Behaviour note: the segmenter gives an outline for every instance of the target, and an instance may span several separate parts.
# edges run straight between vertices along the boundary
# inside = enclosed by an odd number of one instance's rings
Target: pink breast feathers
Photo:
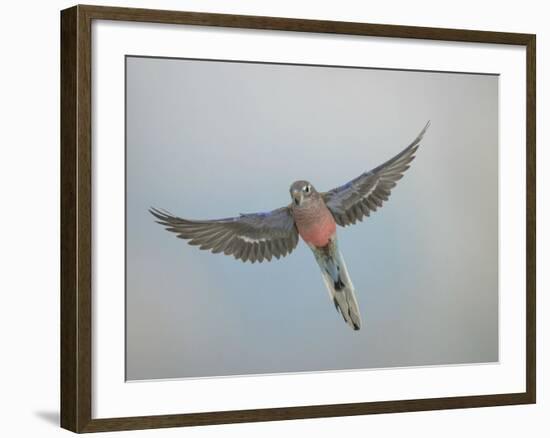
[[[336,231],[336,224],[332,215],[325,206],[325,208],[319,210],[313,221],[309,218],[305,220],[297,220],[296,224],[300,235],[305,242],[319,248],[326,246]]]

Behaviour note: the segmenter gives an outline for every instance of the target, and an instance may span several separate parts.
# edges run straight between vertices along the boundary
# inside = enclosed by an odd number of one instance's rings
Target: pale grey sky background
[[[127,370],[128,380],[489,362],[498,361],[498,76],[417,72],[127,57]],[[245,264],[230,257],[198,250],[154,222],[147,208],[154,206],[191,219],[219,218],[280,207],[290,202],[288,188],[295,179],[309,179],[321,192],[340,185],[395,155],[414,139],[428,119],[432,122],[413,163],[383,208],[358,225],[338,229],[339,243],[356,290],[363,321],[362,331],[353,332],[333,307],[310,249],[302,242],[289,257],[269,263]]]

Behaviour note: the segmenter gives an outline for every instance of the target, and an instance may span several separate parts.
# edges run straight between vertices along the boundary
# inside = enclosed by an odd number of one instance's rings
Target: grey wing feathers
[[[267,213],[242,214],[237,217],[214,220],[189,220],[174,216],[167,212],[152,208],[150,212],[156,218],[158,223],[165,226],[167,230],[176,233],[179,238],[186,239],[190,245],[198,245],[200,249],[210,250],[214,253],[223,253],[244,261],[261,262],[265,259],[271,261],[272,257],[278,258],[286,256],[298,245],[298,233],[289,208],[284,207]]]
[[[383,202],[388,200],[392,189],[396,186],[397,181],[402,178],[404,173],[408,168],[430,123],[429,121],[414,141],[397,155],[379,166],[363,174],[344,185],[322,194],[324,200],[327,206],[332,213],[338,225],[345,226],[356,223],[369,215],[383,205]]]

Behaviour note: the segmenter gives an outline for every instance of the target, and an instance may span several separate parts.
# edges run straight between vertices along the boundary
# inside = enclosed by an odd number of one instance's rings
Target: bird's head
[[[292,199],[295,206],[299,206],[304,204],[313,199],[317,192],[311,183],[307,181],[301,180],[293,183],[290,188],[290,194]]]

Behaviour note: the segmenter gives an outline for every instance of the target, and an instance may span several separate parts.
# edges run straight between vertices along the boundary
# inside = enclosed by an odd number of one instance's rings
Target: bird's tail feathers
[[[312,248],[317,261],[321,269],[322,276],[330,296],[337,310],[343,317],[346,323],[355,330],[359,330],[361,326],[361,319],[353,285],[349,276],[343,257],[338,248],[336,241],[332,241],[327,249],[322,249]]]

